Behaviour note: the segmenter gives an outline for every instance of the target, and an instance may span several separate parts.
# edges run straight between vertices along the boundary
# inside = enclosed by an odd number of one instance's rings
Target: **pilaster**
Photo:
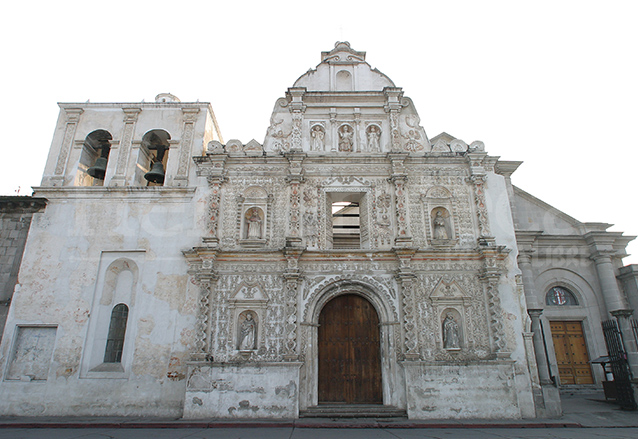
[[[217,256],[217,250],[210,248],[202,247],[183,252],[189,264],[189,272],[194,282],[200,289],[194,347],[191,357],[191,361],[213,361],[212,355],[214,338],[212,331],[213,324],[212,319],[211,299],[216,289],[216,285],[218,277],[215,271],[215,263]]]
[[[494,239],[491,233],[489,218],[486,202],[485,192],[487,181],[487,176],[484,164],[488,154],[482,152],[467,153],[470,166],[470,176],[466,181],[472,185],[474,193],[474,198],[478,220],[479,236],[479,245],[488,246],[493,244]]]
[[[124,126],[122,132],[122,139],[117,149],[117,161],[115,173],[111,179],[109,186],[126,186],[127,171],[129,167],[130,156],[132,148],[132,142],[136,124],[140,113],[143,110],[140,108],[129,107],[121,109],[124,113],[124,119],[123,117]]]
[[[417,315],[415,293],[416,276],[411,267],[411,260],[416,252],[415,248],[400,247],[394,249],[394,251],[399,263],[399,268],[396,274],[396,278],[400,287],[401,292],[403,316],[403,330],[404,352],[405,360],[419,360],[420,356],[418,346]]]
[[[66,170],[69,154],[74,142],[76,132],[80,117],[84,110],[80,108],[65,108],[66,119],[65,130],[56,165],[54,172],[54,176],[51,177],[50,182],[50,186],[63,186],[65,181]]]
[[[410,234],[409,225],[408,203],[407,184],[408,180],[407,171],[405,167],[405,161],[409,154],[407,153],[396,153],[392,152],[387,155],[391,162],[392,169],[392,173],[389,180],[394,186],[394,191],[396,222],[397,231],[396,232],[395,245],[399,247],[408,247],[412,245],[412,238]]]
[[[210,154],[204,157],[193,157],[197,166],[197,176],[206,176],[210,191],[208,204],[207,221],[207,235],[203,237],[203,242],[216,248],[219,244],[219,237],[218,233],[220,212],[221,193],[222,185],[226,180],[226,174],[225,165],[228,158],[228,154]]]
[[[299,359],[298,338],[298,302],[300,293],[299,290],[302,279],[298,265],[298,262],[304,250],[296,247],[285,247],[284,253],[287,263],[287,268],[284,274],[285,284],[285,326],[284,328],[286,340],[284,348],[284,359],[288,361],[296,361]]]
[[[301,191],[300,186],[304,179],[303,161],[306,156],[305,153],[292,151],[285,154],[289,162],[289,173],[287,177],[287,181],[290,185],[289,190],[290,195],[288,228],[286,236],[286,245],[296,246],[300,246],[302,241],[301,234],[301,214],[300,210],[301,200]]]
[[[200,109],[198,108],[182,108],[183,118],[183,123],[182,136],[180,144],[178,167],[177,172],[173,180],[173,185],[179,187],[188,186],[188,174],[194,134],[195,124],[197,120]]]
[[[384,92],[386,99],[386,103],[384,107],[384,110],[389,116],[391,151],[401,151],[401,136],[399,128],[399,113],[401,112],[402,106],[400,100],[403,95],[401,88],[391,87],[384,88]]]

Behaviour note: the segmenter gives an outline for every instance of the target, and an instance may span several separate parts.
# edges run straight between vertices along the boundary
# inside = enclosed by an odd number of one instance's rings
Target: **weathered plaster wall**
[[[20,287],[14,298],[8,319],[6,337],[0,348],[0,364],[5,374],[0,410],[4,414],[55,415],[132,415],[177,416],[181,414],[185,389],[186,363],[192,347],[199,289],[190,284],[181,250],[196,244],[203,232],[197,229],[199,195],[194,190],[160,191],[152,189],[138,198],[125,197],[120,191],[101,192],[102,198],[57,198],[51,193],[50,208],[34,220],[21,271]],[[139,275],[129,307],[129,312],[121,371],[96,370],[91,358],[91,348],[106,337],[110,311],[115,303],[106,302],[107,324],[101,328],[92,328],[103,299],[105,255],[112,260],[123,257],[139,266]],[[38,327],[44,325],[56,328],[55,346],[49,359],[48,374],[44,379],[32,379],[27,375],[7,380],[8,365],[18,364],[17,370],[28,370],[28,360],[19,356],[19,348],[12,342],[19,326]],[[104,354],[103,350],[95,354],[99,362]]]
[[[409,419],[458,419],[481,418],[521,418],[521,414],[515,381],[514,363],[508,361],[471,364],[448,365],[420,362],[404,362],[406,385],[408,397],[407,411]]]
[[[196,366],[189,378],[184,407],[184,417],[191,419],[215,417],[216,418],[263,418],[286,419],[298,418],[299,412],[299,371],[300,363],[291,362],[287,363],[213,364],[207,366]]]

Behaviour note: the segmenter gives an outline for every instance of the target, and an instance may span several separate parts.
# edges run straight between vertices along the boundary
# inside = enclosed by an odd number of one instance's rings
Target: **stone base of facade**
[[[407,400],[407,411],[409,419],[462,419],[477,418],[488,419],[521,418],[521,411],[515,383],[514,361],[488,361],[471,364],[446,365],[415,361],[406,361],[402,363],[405,373]]]
[[[299,370],[302,363],[297,362],[225,364],[198,362],[188,364],[188,377],[183,416],[186,419],[219,418],[251,418],[290,419],[299,417]]]

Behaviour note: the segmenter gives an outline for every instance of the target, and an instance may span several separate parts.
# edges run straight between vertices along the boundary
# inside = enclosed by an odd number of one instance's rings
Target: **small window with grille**
[[[121,363],[123,349],[129,308],[124,304],[119,304],[114,307],[112,311],[106,346],[103,363]]]

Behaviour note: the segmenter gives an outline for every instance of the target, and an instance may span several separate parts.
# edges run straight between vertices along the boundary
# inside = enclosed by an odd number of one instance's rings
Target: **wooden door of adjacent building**
[[[326,304],[320,315],[318,333],[318,391],[319,403],[364,404],[383,404],[382,397],[379,320],[377,312],[369,301],[359,295],[347,294],[335,298]]]
[[[561,385],[573,384],[592,384],[594,383],[586,345],[581,322],[573,321],[551,321],[550,325]]]

